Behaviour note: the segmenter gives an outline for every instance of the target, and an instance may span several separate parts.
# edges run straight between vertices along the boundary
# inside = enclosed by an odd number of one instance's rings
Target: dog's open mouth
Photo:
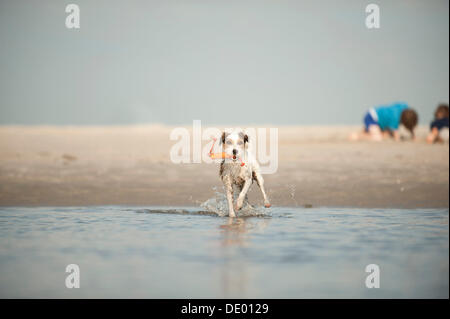
[[[236,155],[233,155],[232,157],[235,162],[236,159]]]

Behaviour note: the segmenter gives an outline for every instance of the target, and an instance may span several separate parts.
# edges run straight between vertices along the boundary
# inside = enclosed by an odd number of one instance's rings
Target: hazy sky
[[[449,101],[449,0],[325,1],[279,1],[214,0],[108,1],[57,0],[49,1],[0,0],[0,124],[114,124],[147,123],[190,124],[194,118],[210,124],[360,124],[364,111],[369,107],[398,100],[405,101],[418,110],[422,124],[428,123],[437,104]],[[365,6],[373,1],[381,8],[381,28],[368,30],[365,25]],[[67,29],[65,8],[68,3],[79,4],[81,12],[81,29]]]

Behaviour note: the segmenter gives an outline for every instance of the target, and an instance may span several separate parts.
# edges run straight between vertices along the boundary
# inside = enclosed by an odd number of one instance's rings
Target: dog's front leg
[[[238,210],[242,208],[242,207],[248,191],[252,183],[252,179],[250,178],[246,180],[240,193],[237,200],[236,205],[236,210]]]
[[[233,207],[233,190],[231,181],[229,177],[225,177],[224,179],[224,183],[226,190],[226,194],[228,203],[229,211],[229,217],[236,217]]]

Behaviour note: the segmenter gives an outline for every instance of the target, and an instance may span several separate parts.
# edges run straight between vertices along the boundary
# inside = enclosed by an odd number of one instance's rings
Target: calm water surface
[[[409,210],[389,209],[300,208],[274,208],[266,212],[249,213],[250,217],[230,219],[200,208],[130,207],[107,207],[30,208],[0,208],[0,298],[69,298],[73,297],[98,298],[104,297],[125,298],[129,297],[160,298],[407,298],[449,298],[449,264],[448,209]],[[78,290],[65,288],[66,268],[67,264],[76,264],[80,266],[81,286]],[[367,289],[365,266],[376,263],[380,268],[380,289]]]

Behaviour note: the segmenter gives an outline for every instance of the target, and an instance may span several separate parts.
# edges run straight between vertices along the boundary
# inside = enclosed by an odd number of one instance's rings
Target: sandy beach
[[[214,195],[215,189],[222,191],[217,164],[174,164],[170,161],[169,150],[175,142],[168,139],[173,127],[155,125],[129,126],[61,127],[55,126],[0,126],[0,206],[64,206],[121,205],[197,206]],[[418,127],[418,142],[405,141],[398,143],[392,141],[376,142],[350,142],[346,139],[351,132],[359,130],[360,126],[343,126],[329,127],[310,126],[306,127],[279,127],[279,162],[277,174],[264,175],[268,194],[274,206],[315,206],[388,208],[444,208],[449,206],[449,145],[429,145],[424,142],[428,127]],[[255,184],[250,193],[250,203],[262,204],[261,196]]]

